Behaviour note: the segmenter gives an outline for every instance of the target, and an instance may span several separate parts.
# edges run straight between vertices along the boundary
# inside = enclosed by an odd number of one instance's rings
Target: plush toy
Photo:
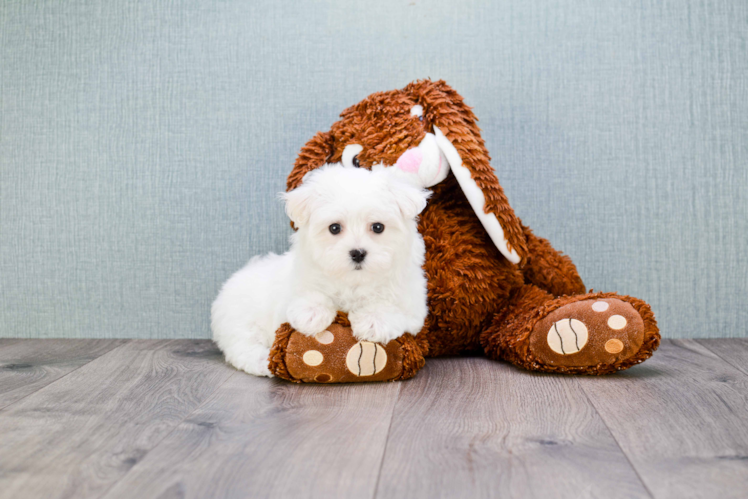
[[[270,371],[277,376],[297,382],[317,382],[322,383],[402,380],[413,377],[425,363],[423,356],[423,349],[411,334],[407,333],[385,345],[364,341],[358,341],[353,335],[346,315],[340,312],[334,323],[325,330],[312,337],[298,333],[287,323],[281,326],[276,335],[276,339],[270,354]]]
[[[328,132],[320,132],[303,147],[286,184],[289,190],[298,186],[306,173],[325,164],[340,162],[352,168],[370,168],[377,163],[397,169],[434,193],[420,218],[419,229],[425,240],[429,315],[421,332],[411,332],[385,346],[356,341],[344,314],[339,314],[333,325],[313,338],[296,333],[286,324],[279,329],[270,357],[270,370],[277,376],[298,382],[336,382],[405,379],[414,375],[423,364],[423,358],[481,351],[495,360],[504,360],[530,370],[574,374],[606,374],[626,369],[649,358],[660,343],[659,331],[650,306],[642,300],[613,293],[588,293],[570,258],[555,250],[547,240],[538,237],[516,217],[494,172],[474,115],[461,96],[443,81],[415,81],[401,90],[376,93],[344,111]]]

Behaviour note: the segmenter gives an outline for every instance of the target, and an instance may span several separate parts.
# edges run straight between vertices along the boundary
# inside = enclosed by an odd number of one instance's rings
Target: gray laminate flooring
[[[296,385],[279,380],[252,377],[226,366],[212,342],[203,340],[0,340],[0,497],[714,497],[748,497],[748,339],[665,341],[652,359],[623,373],[604,377],[560,376],[525,372],[509,365],[480,358],[430,359],[416,378],[405,382],[337,385]]]

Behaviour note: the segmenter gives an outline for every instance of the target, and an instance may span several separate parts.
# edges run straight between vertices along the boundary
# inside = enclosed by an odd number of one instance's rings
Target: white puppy
[[[285,194],[286,211],[298,230],[291,238],[291,250],[282,255],[271,254],[255,257],[227,281],[212,306],[212,323],[213,337],[229,363],[251,374],[269,376],[268,357],[278,327],[286,321],[299,332],[312,336],[322,331],[332,323],[338,310],[348,313],[354,335],[359,339],[385,344],[407,332],[415,335],[421,330],[427,314],[426,281],[423,270],[425,247],[417,228],[417,215],[425,208],[429,192],[401,180],[395,169],[378,168],[372,171],[344,167],[334,164],[317,169],[306,175],[301,186]]]

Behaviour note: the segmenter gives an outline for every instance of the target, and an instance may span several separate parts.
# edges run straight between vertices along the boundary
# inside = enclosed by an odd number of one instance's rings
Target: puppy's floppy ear
[[[300,186],[292,190],[285,193],[281,193],[281,197],[284,199],[286,212],[292,222],[292,225],[296,228],[303,226],[308,222],[311,215],[312,207],[315,196],[315,189],[313,183],[308,183]]]
[[[424,210],[431,192],[410,182],[401,179],[391,173],[394,169],[386,169],[386,173],[389,174],[388,183],[390,191],[394,194],[397,205],[404,218],[409,219],[413,219]]]
[[[516,216],[506,197],[497,177],[490,163],[490,157],[481,137],[476,117],[460,95],[443,81],[422,80],[410,84],[404,89],[423,109],[423,116],[427,123],[433,125],[435,135],[440,148],[445,155],[452,171],[473,209],[499,251],[512,263],[518,263],[527,257],[527,245],[520,221]]]
[[[287,190],[289,191],[298,187],[307,173],[324,165],[332,156],[334,152],[334,139],[331,132],[318,132],[301,150],[295,162],[294,167],[287,179]]]

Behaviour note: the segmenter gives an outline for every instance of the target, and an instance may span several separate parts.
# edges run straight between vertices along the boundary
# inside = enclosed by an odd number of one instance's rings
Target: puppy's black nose
[[[359,263],[363,262],[365,258],[367,253],[365,249],[354,249],[349,252],[350,255],[352,259],[355,263]]]

